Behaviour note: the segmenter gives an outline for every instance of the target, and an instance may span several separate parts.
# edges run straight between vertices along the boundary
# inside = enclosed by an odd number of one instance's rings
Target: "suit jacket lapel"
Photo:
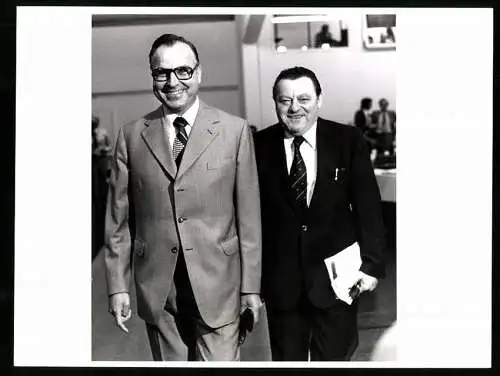
[[[194,124],[189,135],[188,141],[185,147],[180,166],[177,175],[180,176],[193,164],[218,134],[215,124],[219,123],[220,121],[214,110],[207,106],[204,102],[200,101],[200,107]]]
[[[144,120],[147,127],[142,131],[142,136],[149,149],[163,168],[168,174],[172,180],[175,179],[177,169],[173,159],[172,153],[170,149],[168,137],[162,122],[163,112],[161,106]]]
[[[328,127],[330,126],[325,123],[323,119],[318,118],[317,129],[317,144],[316,142],[317,150],[317,172],[315,185],[309,208],[309,211],[314,210],[315,206],[321,203],[322,190],[330,184],[329,179],[332,179],[332,167],[335,168],[337,159],[336,153],[339,149],[335,144],[337,140],[331,137]]]

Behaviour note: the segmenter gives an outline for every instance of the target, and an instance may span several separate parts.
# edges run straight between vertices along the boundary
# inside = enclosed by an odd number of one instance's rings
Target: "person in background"
[[[134,270],[138,315],[145,321],[153,358],[157,361],[208,360],[213,361],[240,360],[239,328],[240,314],[250,315],[255,323],[259,319],[261,270],[261,230],[258,181],[252,134],[247,121],[204,103],[198,95],[202,77],[202,68],[196,47],[188,40],[175,34],[163,34],[153,42],[149,55],[154,94],[161,104],[156,110],[124,126],[119,130],[112,167],[106,222],[105,261],[110,311],[121,330],[128,331],[124,324],[131,316],[129,291],[132,266]]]
[[[93,114],[92,119],[92,150],[93,154],[102,156],[110,154],[112,148],[111,143],[111,139],[108,134],[105,128],[99,127],[100,121],[99,117]]]
[[[342,21],[340,21],[340,29],[341,39],[339,40],[334,39],[331,32],[329,30],[329,24],[323,24],[320,31],[315,35],[315,39],[314,46],[316,48],[322,48],[324,44],[326,44],[331,47],[344,47],[348,46],[348,30],[342,26]]]
[[[359,129],[318,117],[323,100],[321,85],[313,71],[303,67],[294,67],[282,71],[275,80],[273,94],[278,123],[256,133],[255,140],[261,201],[263,241],[262,293],[267,310],[272,359],[282,361],[307,361],[309,353],[312,361],[350,360],[358,344],[357,299],[350,305],[337,298],[332,287],[324,260],[358,242],[362,263],[357,275],[359,292],[373,291],[385,271],[385,239],[380,200],[380,194],[366,143]]]
[[[387,27],[386,32],[386,41],[388,41],[394,43],[396,42],[395,35],[393,30],[392,27]]]
[[[333,42],[333,37],[330,31],[329,30],[329,25],[327,24],[323,24],[320,31],[315,35],[315,46],[316,48],[320,48],[323,44],[327,43],[325,44],[331,45]]]
[[[355,113],[354,118],[354,125],[361,130],[363,134],[368,130],[371,124],[371,116],[370,111],[372,107],[372,98],[366,97],[361,100],[360,107]]]
[[[372,112],[372,126],[376,140],[376,148],[379,156],[385,152],[389,152],[390,156],[394,154],[394,148],[396,133],[396,112],[388,109],[389,103],[384,97],[378,101],[379,109]]]
[[[106,205],[106,197],[108,188],[109,168],[109,152],[111,149],[111,142],[109,137],[104,129],[99,128],[100,119],[96,116],[92,116],[92,258],[96,257],[104,243],[104,228]]]
[[[375,147],[376,143],[376,136],[372,127],[372,119],[370,111],[372,107],[373,102],[371,98],[367,97],[361,99],[360,108],[355,112],[354,119],[354,125],[360,129],[363,134],[368,146],[370,154]]]

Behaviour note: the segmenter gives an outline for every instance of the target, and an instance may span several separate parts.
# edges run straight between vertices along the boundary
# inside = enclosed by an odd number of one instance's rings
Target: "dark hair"
[[[316,95],[319,96],[322,91],[321,86],[314,72],[304,67],[300,67],[296,66],[296,67],[286,69],[280,72],[274,83],[273,88],[273,98],[275,98],[277,87],[278,82],[282,80],[289,79],[294,80],[302,77],[306,77],[312,80],[315,89]]]
[[[372,103],[372,99],[368,97],[366,97],[361,100],[361,108],[364,109],[369,109]]]
[[[94,115],[92,115],[92,131],[96,129],[99,125],[100,121],[99,117],[98,117]]]
[[[152,56],[159,47],[164,45],[170,47],[177,43],[183,43],[189,46],[193,52],[196,58],[196,62],[199,62],[199,58],[198,53],[196,48],[192,42],[184,38],[184,37],[173,34],[163,34],[154,41],[152,45],[151,49],[149,53],[149,60],[151,61]]]

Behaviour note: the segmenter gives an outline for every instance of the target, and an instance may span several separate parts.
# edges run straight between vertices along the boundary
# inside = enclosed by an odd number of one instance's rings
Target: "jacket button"
[[[144,250],[141,248],[136,250],[136,255],[139,257],[143,257],[144,255]]]
[[[303,232],[306,232],[308,229],[307,225],[302,225],[301,228]]]
[[[178,219],[178,223],[181,223],[187,219],[184,217],[179,217]]]
[[[177,247],[173,247],[171,250],[171,252],[175,254],[176,252],[177,254]]]

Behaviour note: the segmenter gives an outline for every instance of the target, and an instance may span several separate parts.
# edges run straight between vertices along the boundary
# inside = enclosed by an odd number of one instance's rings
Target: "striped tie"
[[[301,136],[296,136],[293,141],[294,149],[294,156],[290,172],[290,185],[293,195],[300,207],[304,209],[307,208],[306,194],[307,192],[307,174],[306,167],[299,150],[300,146],[305,139]]]
[[[178,117],[174,120],[173,124],[177,131],[176,136],[174,140],[173,147],[173,156],[176,163],[177,167],[179,167],[183,154],[185,146],[187,142],[188,137],[186,132],[185,127],[188,123],[183,117]]]

